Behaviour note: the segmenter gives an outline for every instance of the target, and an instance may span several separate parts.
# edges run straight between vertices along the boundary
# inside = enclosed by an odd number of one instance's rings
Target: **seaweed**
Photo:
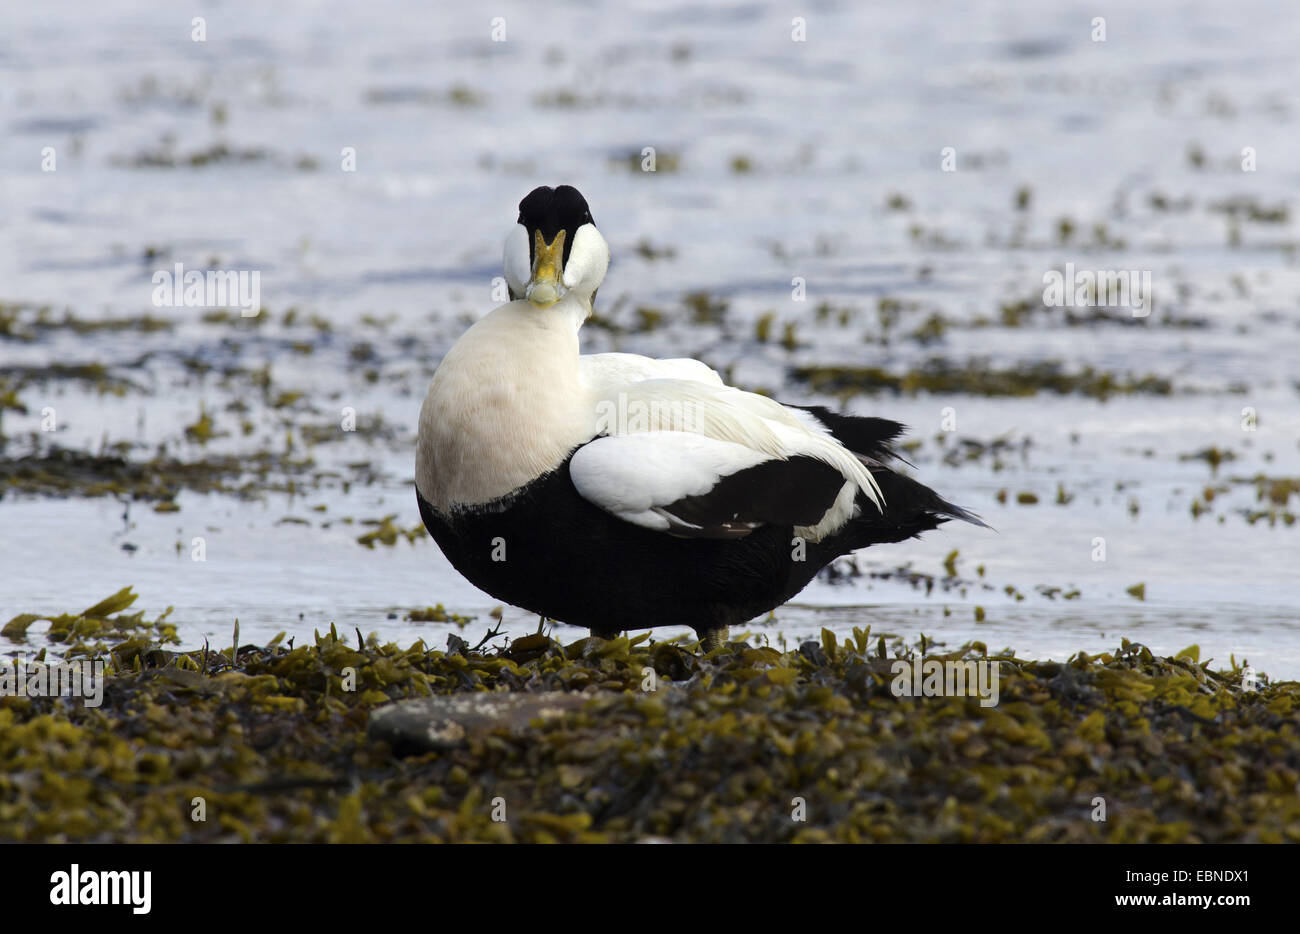
[[[921,393],[964,393],[977,396],[1030,397],[1042,391],[1064,395],[1077,394],[1104,400],[1113,396],[1138,394],[1169,395],[1174,392],[1171,380],[1155,375],[1123,375],[1087,366],[1076,372],[1068,372],[1062,363],[1053,361],[1022,364],[1011,368],[999,369],[978,361],[959,365],[942,358],[934,358],[901,374],[873,366],[826,365],[795,367],[790,374],[793,379],[808,386],[814,391],[848,397],[861,393],[887,392],[912,396]]]
[[[310,475],[315,463],[310,459],[297,459],[264,451],[243,455],[216,455],[189,461],[159,455],[148,460],[133,460],[118,454],[95,454],[53,445],[43,452],[13,457],[0,457],[0,497],[8,493],[56,496],[119,496],[127,499],[173,501],[181,490],[228,493],[246,498],[289,489],[297,477]],[[206,412],[188,430],[198,443],[211,432],[212,420]]]
[[[563,643],[539,632],[482,652],[453,636],[447,651],[342,637],[333,628],[302,645],[237,646],[228,653],[167,650],[138,635],[112,646],[102,707],[87,707],[66,698],[0,697],[0,839],[55,841],[632,841],[1263,842],[1300,841],[1298,684],[1273,683],[1238,664],[1216,672],[1194,645],[1166,659],[1127,639],[1114,651],[1060,662],[1025,659],[972,642],[947,652],[925,637],[908,646],[861,627],[842,639],[828,632],[790,652],[737,640],[702,655],[694,643],[654,642],[649,634]],[[988,661],[1000,672],[1000,701],[989,708],[965,696],[896,697],[889,687],[895,662],[919,659]],[[128,589],[79,615],[119,618],[134,596]],[[1108,802],[1105,821],[1092,819],[1097,796]]]

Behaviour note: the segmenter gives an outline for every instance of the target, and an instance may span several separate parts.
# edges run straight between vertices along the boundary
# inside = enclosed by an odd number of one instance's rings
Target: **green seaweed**
[[[923,392],[942,394],[964,393],[977,396],[1030,397],[1042,391],[1065,395],[1078,394],[1104,400],[1112,396],[1137,394],[1170,395],[1173,391],[1172,381],[1155,375],[1133,376],[1098,370],[1090,366],[1070,373],[1061,362],[1028,363],[1001,370],[975,360],[959,365],[942,358],[936,358],[900,374],[875,366],[824,365],[797,367],[791,371],[792,378],[807,385],[814,391],[847,397],[862,393],[890,392],[895,394],[914,395]]]
[[[0,496],[11,492],[27,495],[71,496],[116,496],[139,500],[173,501],[181,490],[227,493],[249,499],[269,492],[298,489],[299,478],[311,478],[314,461],[263,451],[242,455],[213,455],[197,460],[185,461],[162,455],[146,460],[132,460],[118,454],[95,454],[51,445],[46,451],[13,457],[0,456]]]
[[[1299,684],[1248,682],[1242,665],[1215,671],[1194,646],[1165,659],[1126,639],[1114,652],[1043,663],[970,643],[949,651],[925,638],[910,647],[860,628],[842,639],[829,632],[790,651],[732,641],[703,657],[692,645],[636,638],[581,638],[566,645],[539,632],[483,652],[452,636],[446,651],[340,637],[333,627],[302,645],[239,646],[234,653],[168,651],[139,636],[112,646],[103,706],[94,708],[56,698],[0,697],[0,839],[33,841],[340,841],[629,842],[648,839],[719,842],[933,841],[938,842],[1300,842]],[[544,719],[487,721],[435,750],[399,749],[366,733],[370,712],[407,698],[486,698],[497,694],[574,699]],[[920,654],[939,660],[987,659],[1000,667],[1000,703],[984,708],[975,697],[896,697],[890,688],[894,663]],[[120,616],[134,595],[125,590],[90,610]],[[1108,801],[1106,821],[1091,819],[1097,795]],[[192,819],[199,798],[207,819]]]

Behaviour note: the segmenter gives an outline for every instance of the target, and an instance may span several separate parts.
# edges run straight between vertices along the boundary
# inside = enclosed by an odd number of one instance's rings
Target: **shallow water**
[[[937,579],[932,594],[901,579],[821,580],[750,633],[775,640],[861,626],[1044,657],[1105,650],[1126,636],[1168,653],[1197,642],[1202,657],[1247,659],[1275,677],[1300,677],[1299,492],[1273,504],[1253,477],[1300,478],[1300,282],[1293,215],[1300,174],[1294,165],[1297,17],[1278,17],[1275,5],[1154,2],[1108,16],[1106,43],[1093,42],[1088,4],[941,4],[939,9],[809,5],[806,43],[791,42],[790,13],[758,5],[631,4],[499,5],[508,41],[492,42],[490,16],[401,4],[226,4],[207,13],[207,42],[190,41],[190,17],[129,1],[91,9],[57,2],[0,13],[0,299],[26,328],[41,305],[88,320],[153,315],[172,324],[165,332],[40,329],[27,341],[0,330],[0,369],[28,412],[3,412],[4,458],[55,445],[90,451],[124,441],[131,459],[286,450],[316,461],[296,495],[179,492],[175,514],[107,497],[58,499],[8,490],[0,501],[0,614],[77,611],[130,583],[151,612],[173,603],[186,645],[228,639],[236,617],[246,642],[330,625],[440,646],[454,625],[405,622],[408,610],[438,603],[467,616],[476,642],[497,603],[458,578],[429,539],[364,549],[360,521],[395,514],[402,529],[419,524],[411,485],[413,428],[428,375],[467,322],[491,308],[501,242],[520,197],[536,184],[575,183],[586,195],[615,256],[585,348],[704,358],[738,384],[797,402],[820,401],[909,423],[918,476],[998,529],[951,526],[921,541],[863,551],[856,565],[878,575],[904,566]],[[1169,394],[994,396],[957,392],[818,394],[794,369],[829,364],[878,367],[899,376],[935,358],[988,371],[1037,362],[1169,381]],[[1141,320],[1122,307],[1094,325],[1066,323],[1066,309],[1038,310],[1046,271],[1075,268],[1149,271],[1155,311]],[[151,274],[173,265],[260,271],[262,322],[201,320],[206,309],[153,307]],[[119,396],[39,370],[95,360],[132,385]],[[301,426],[336,426],[346,405],[389,428],[308,443]],[[226,438],[186,440],[203,407]],[[1011,446],[969,460],[946,454],[1000,437]],[[507,607],[504,628],[519,636],[537,621]],[[722,311],[697,315],[683,297],[700,290]],[[1213,447],[1236,456],[1218,466],[1183,457]],[[935,314],[944,327],[932,340],[915,334]],[[638,170],[645,146],[656,148],[657,172]],[[944,558],[955,548],[957,578],[945,587]],[[205,538],[206,562],[189,560],[193,537]],[[58,431],[40,432],[44,408],[56,410]],[[356,148],[356,172],[340,170],[343,148]],[[1245,146],[1255,148],[1258,171],[1240,170]],[[793,278],[806,280],[807,301],[791,301]],[[54,147],[56,171],[41,171],[42,148]],[[942,149],[955,148],[955,172],[941,171]]]

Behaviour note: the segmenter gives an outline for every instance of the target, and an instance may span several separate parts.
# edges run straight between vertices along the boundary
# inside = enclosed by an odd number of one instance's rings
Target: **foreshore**
[[[562,643],[540,632],[478,651],[454,635],[445,649],[390,644],[333,631],[265,646],[173,651],[162,626],[126,616],[138,632],[107,648],[78,650],[108,662],[98,707],[78,697],[0,696],[0,838],[8,841],[303,842],[640,842],[1300,842],[1300,684],[1255,682],[1245,669],[1213,670],[1191,651],[1162,659],[1135,642],[1094,658],[1081,653],[1066,663],[990,655],[979,642],[940,655],[924,642],[891,646],[864,627],[840,642],[829,632],[788,652],[736,640],[706,655],[691,643],[653,641],[651,633]],[[996,704],[976,694],[899,696],[897,677],[920,657],[927,662],[975,662],[996,668]],[[108,600],[105,615],[52,622],[52,632],[125,633]]]

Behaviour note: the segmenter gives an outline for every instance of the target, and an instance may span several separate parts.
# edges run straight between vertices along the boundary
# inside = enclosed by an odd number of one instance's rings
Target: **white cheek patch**
[[[528,233],[522,224],[516,224],[507,235],[504,245],[503,262],[506,280],[512,292],[518,297],[522,298],[531,275],[531,266]]]
[[[608,246],[603,237],[593,224],[587,223],[580,226],[575,233],[567,262],[563,272],[563,282],[566,288],[589,292],[593,291],[602,281],[607,270],[610,258]]]

